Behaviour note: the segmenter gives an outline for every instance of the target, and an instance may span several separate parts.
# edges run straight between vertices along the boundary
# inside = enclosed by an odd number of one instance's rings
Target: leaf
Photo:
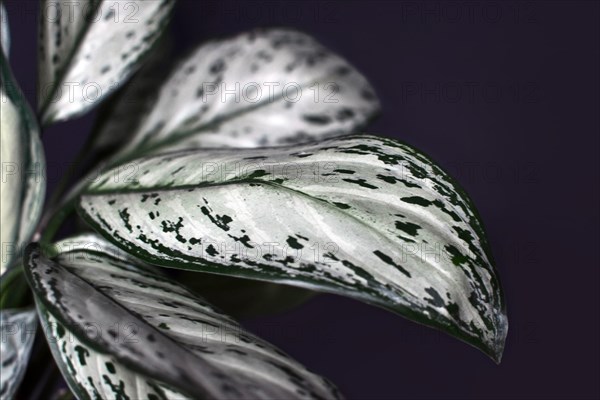
[[[327,381],[309,372],[277,349],[243,330],[231,319],[176,283],[147,269],[144,265],[96,251],[80,249],[61,254],[53,261],[44,257],[33,244],[26,254],[28,280],[36,295],[39,313],[51,329],[45,330],[54,356],[71,388],[81,398],[180,398],[185,395],[195,398],[261,398],[284,399],[309,398],[338,398],[337,392]],[[93,239],[94,246],[102,240]]]
[[[2,355],[2,361],[0,371],[0,399],[12,399],[20,384],[26,370],[35,336],[37,321],[35,310],[7,309],[0,311],[0,328],[2,337],[0,341],[0,352]]]
[[[496,360],[500,359],[507,330],[507,325],[501,289],[482,226],[469,198],[433,161],[412,147],[393,140],[369,136],[350,136],[297,146],[256,149],[215,149],[187,151],[139,159],[133,163],[135,168],[124,171],[120,168],[108,171],[90,186],[80,202],[80,214],[98,231],[128,252],[157,265],[270,281],[344,295],[384,307],[414,320],[443,330],[481,349]]]
[[[0,114],[2,179],[1,186],[1,226],[2,258],[0,268],[1,276],[19,254],[22,246],[28,242],[32,235],[41,214],[45,191],[45,160],[38,127],[35,118],[11,73],[9,65],[2,52],[0,52]]]
[[[153,107],[136,131],[132,141],[120,154],[120,159],[130,158],[135,154],[202,147],[247,147],[270,146],[294,143],[327,136],[347,134],[364,125],[379,109],[379,103],[366,79],[345,60],[324,47],[308,35],[289,29],[253,30],[231,38],[211,41],[200,47],[179,64],[167,81],[163,84]]]
[[[175,0],[157,0],[149,1],[135,0],[119,2],[108,0],[84,0],[76,2],[56,2],[49,0],[44,0],[41,5],[40,49],[39,58],[39,89],[38,94],[40,114],[44,125],[72,118],[86,112],[127,80],[130,75],[139,67],[145,56],[161,34],[169,19]]]
[[[0,1],[0,35],[1,39],[0,42],[0,46],[4,54],[7,59],[9,58],[10,44],[10,31],[9,26],[8,15],[3,2]]]
[[[166,32],[157,43],[149,55],[144,65],[116,95],[110,102],[105,102],[101,107],[92,133],[95,150],[102,152],[107,152],[125,145],[129,141],[144,117],[149,113],[156,99],[156,95],[160,87],[157,83],[161,82],[166,78],[168,71],[166,63],[170,58],[171,52],[171,41]]]
[[[57,241],[46,253],[51,253],[54,258],[62,253],[68,253],[80,250],[82,250],[90,252],[101,253],[111,256],[112,258],[123,259],[130,261],[135,264],[139,264],[140,260],[130,255],[118,247],[107,241],[95,233],[83,233],[64,239]],[[152,269],[153,267],[144,264],[145,269]]]

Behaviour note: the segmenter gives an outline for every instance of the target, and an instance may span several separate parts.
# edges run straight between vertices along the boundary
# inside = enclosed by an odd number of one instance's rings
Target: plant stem
[[[63,175],[50,197],[46,205],[46,209],[31,240],[40,242],[47,245],[58,231],[62,224],[74,210],[74,198],[77,196],[72,196],[65,203],[61,203],[62,198],[71,186],[69,184],[78,167],[83,165],[85,159],[89,157],[95,141],[94,135],[90,135],[72,163]]]
[[[52,214],[50,214],[46,221],[42,221],[38,230],[40,232],[38,240],[42,246],[48,245],[52,240],[64,222],[75,209],[75,202],[76,198],[73,198]]]
[[[71,179],[77,170],[77,167],[83,165],[84,161],[89,155],[94,141],[92,137],[89,137],[82,148],[77,155],[75,159],[61,178],[57,186],[54,190],[47,204],[48,210],[54,209],[68,188]]]
[[[24,276],[21,262],[18,262],[14,267],[5,272],[5,274],[0,277],[0,309],[16,308],[20,308],[28,304],[29,291],[29,287]]]

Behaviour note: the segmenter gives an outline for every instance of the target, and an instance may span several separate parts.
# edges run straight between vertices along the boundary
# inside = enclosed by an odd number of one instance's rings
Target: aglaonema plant
[[[167,1],[109,1],[71,2],[71,13],[43,14],[62,3],[41,2],[38,111],[33,113],[19,89],[8,64],[9,42],[7,17],[3,8],[1,70],[2,166],[2,398],[13,398],[30,364],[35,329],[46,338],[54,361],[76,398],[160,399],[185,397],[203,399],[264,398],[277,399],[342,397],[333,384],[303,367],[280,350],[241,328],[222,308],[236,316],[287,307],[303,301],[313,292],[333,293],[366,302],[443,331],[477,347],[499,363],[508,329],[503,296],[484,229],[470,198],[436,163],[416,148],[388,138],[356,133],[380,110],[373,88],[353,66],[306,34],[290,29],[261,29],[201,44],[167,72],[161,65],[168,56],[168,37],[163,35],[174,3]],[[44,169],[44,154],[39,129],[83,114],[102,102],[96,123],[77,165],[86,165],[75,182],[66,177],[44,207],[45,180],[27,171]],[[80,220],[75,236],[57,238],[60,227],[75,214]],[[37,361],[52,369],[50,358]]]

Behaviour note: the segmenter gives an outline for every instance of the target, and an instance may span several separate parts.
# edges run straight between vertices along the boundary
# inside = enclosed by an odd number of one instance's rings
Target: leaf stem
[[[55,212],[48,215],[47,219],[42,221],[41,227],[36,235],[40,235],[37,239],[43,247],[44,246],[48,245],[53,239],[66,219],[68,218],[75,209],[75,198],[72,198]]]
[[[71,186],[69,183],[79,167],[83,165],[86,158],[90,158],[90,153],[94,146],[95,140],[94,135],[89,135],[84,145],[61,178],[46,204],[46,209],[33,236],[32,241],[39,241],[43,244],[48,244],[52,239],[68,216],[73,212],[75,194],[66,201],[62,198],[69,188],[78,186],[80,185]]]

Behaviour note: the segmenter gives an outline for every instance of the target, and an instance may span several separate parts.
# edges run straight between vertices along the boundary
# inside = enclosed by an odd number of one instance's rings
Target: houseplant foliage
[[[115,2],[93,1],[71,4],[74,18],[41,16],[40,36],[38,112],[31,111],[8,66],[9,41],[7,19],[2,17],[2,162],[15,167],[2,183],[2,332],[12,340],[2,341],[2,377],[1,398],[12,398],[27,371],[35,329],[47,339],[54,361],[74,395],[80,398],[341,398],[335,386],[243,328],[202,296],[234,297],[245,288],[253,294],[252,301],[277,303],[292,292],[296,304],[310,291],[334,293],[376,305],[423,324],[440,329],[482,350],[499,362],[507,330],[504,300],[483,226],[469,197],[435,162],[415,148],[391,139],[356,133],[379,111],[379,102],[367,80],[345,60],[303,33],[289,29],[257,30],[201,44],[167,72],[162,68],[169,41],[161,37],[170,17],[174,1],[130,1],[134,14],[120,15]],[[45,167],[39,128],[86,113],[101,102],[101,112],[82,156],[90,168],[69,190],[61,184],[44,209],[45,180],[29,171]],[[80,234],[57,241],[57,232],[65,220],[76,213],[87,224]],[[93,102],[88,91],[74,90],[71,97],[62,92],[65,87],[94,89]],[[41,10],[47,12],[51,4],[43,0]],[[426,248],[438,252],[428,258]],[[235,91],[223,96],[223,88]]]

